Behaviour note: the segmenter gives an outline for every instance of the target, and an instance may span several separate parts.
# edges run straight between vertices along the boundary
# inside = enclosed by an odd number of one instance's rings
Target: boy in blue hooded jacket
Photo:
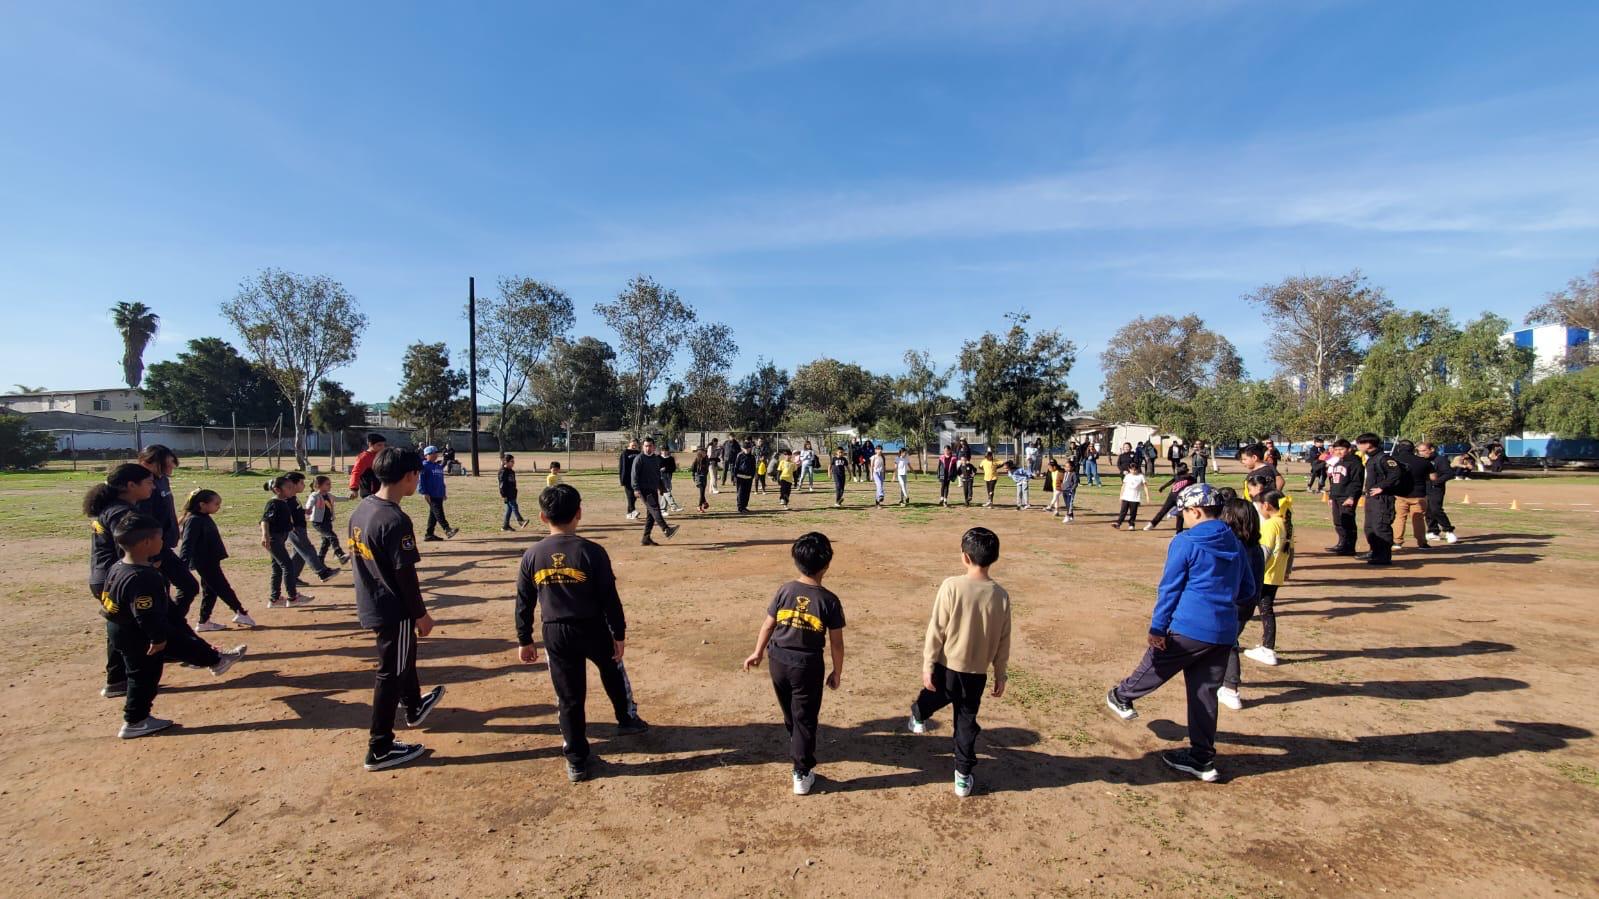
[[[1162,754],[1168,767],[1210,783],[1219,777],[1213,762],[1218,713],[1217,695],[1238,630],[1238,603],[1246,600],[1250,589],[1242,545],[1229,527],[1217,519],[1222,503],[1217,490],[1206,484],[1195,484],[1183,490],[1176,501],[1186,529],[1171,540],[1147,639],[1148,647],[1141,662],[1128,677],[1107,692],[1106,701],[1112,712],[1125,721],[1138,716],[1132,704],[1181,672],[1185,678],[1191,748]]]

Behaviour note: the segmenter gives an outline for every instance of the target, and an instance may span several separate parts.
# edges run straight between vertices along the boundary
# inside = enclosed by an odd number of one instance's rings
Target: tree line
[[[1067,382],[1077,358],[1076,345],[1057,330],[1036,329],[1024,312],[1007,315],[1005,327],[964,342],[956,358],[939,363],[928,350],[907,349],[902,373],[888,374],[825,356],[787,370],[762,357],[741,377],[732,374],[740,350],[729,326],[705,319],[675,291],[642,274],[593,310],[615,335],[615,342],[575,335],[573,299],[558,287],[529,277],[503,277],[478,307],[479,395],[497,410],[488,428],[503,446],[549,446],[565,431],[660,429],[672,436],[723,430],[817,432],[843,424],[872,437],[925,446],[946,414],[992,437],[1064,433],[1080,402]],[[1491,313],[1461,323],[1446,309],[1402,310],[1358,271],[1341,276],[1293,276],[1240,297],[1263,314],[1274,373],[1250,378],[1233,343],[1196,315],[1137,317],[1115,332],[1100,357],[1106,380],[1099,418],[1145,422],[1171,433],[1222,443],[1270,434],[1297,437],[1371,431],[1449,441],[1498,437],[1525,427],[1571,437],[1599,434],[1599,372],[1558,372],[1528,387],[1531,353],[1499,340],[1510,323]],[[180,424],[283,423],[294,428],[296,455],[304,465],[307,428],[336,432],[364,424],[368,412],[331,374],[354,361],[367,321],[357,302],[337,280],[267,269],[246,278],[220,310],[239,336],[243,351],[216,337],[195,339],[175,360],[151,365],[143,380],[150,404]],[[404,350],[403,375],[389,410],[426,440],[469,423],[468,373],[453,364],[447,343],[416,342]],[[1548,296],[1526,320],[1599,328],[1598,269]],[[123,303],[115,310],[129,386],[138,386],[143,354],[159,319],[144,305]]]

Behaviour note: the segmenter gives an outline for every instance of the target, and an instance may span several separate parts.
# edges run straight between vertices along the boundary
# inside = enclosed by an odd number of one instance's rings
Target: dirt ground
[[[1084,490],[1078,521],[1067,527],[1037,511],[930,506],[937,486],[918,481],[914,508],[869,510],[868,485],[849,484],[849,510],[831,510],[829,493],[797,494],[795,513],[758,496],[755,515],[734,516],[730,492],[714,497],[715,514],[675,516],[683,531],[666,547],[642,548],[612,474],[575,475],[587,498],[584,532],[611,550],[630,618],[628,665],[650,734],[617,739],[596,683],[591,683],[590,737],[605,764],[595,782],[567,784],[547,671],[515,662],[512,616],[516,561],[539,532],[500,533],[492,479],[451,478],[457,539],[424,546],[423,583],[439,626],[418,651],[424,688],[444,683],[449,695],[418,734],[432,753],[413,766],[371,775],[361,769],[373,666],[372,638],[356,626],[348,574],[318,588],[311,608],[265,609],[266,560],[249,531],[263,496],[254,482],[183,469],[175,493],[203,484],[225,490],[231,576],[262,628],[210,635],[219,646],[248,643],[249,657],[226,676],[170,668],[155,708],[182,726],[146,740],[115,740],[121,702],[100,699],[103,629],[84,588],[86,527],[73,509],[90,475],[0,478],[0,561],[6,570],[0,773],[1,895],[592,896],[596,895],[1555,896],[1599,893],[1599,719],[1593,625],[1599,562],[1599,478],[1454,483],[1449,507],[1463,540],[1455,546],[1403,550],[1394,569],[1374,570],[1321,552],[1331,540],[1323,509],[1300,492],[1298,568],[1279,598],[1281,666],[1245,664],[1244,711],[1222,711],[1217,785],[1176,778],[1157,758],[1185,738],[1182,686],[1173,683],[1140,703],[1141,718],[1124,724],[1104,709],[1102,693],[1138,661],[1168,532],[1112,532],[1113,490]],[[996,529],[1004,545],[994,573],[1014,597],[1016,643],[1010,692],[983,704],[977,794],[954,798],[948,714],[924,737],[902,730],[918,682],[921,636],[936,584],[959,569],[958,535],[974,522]],[[791,796],[781,723],[766,674],[740,672],[772,590],[791,575],[787,544],[811,528],[828,533],[838,550],[827,584],[841,596],[849,621],[843,686],[824,700],[816,793]]]

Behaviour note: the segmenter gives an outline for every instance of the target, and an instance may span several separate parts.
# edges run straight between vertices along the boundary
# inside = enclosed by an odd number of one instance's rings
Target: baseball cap
[[[425,456],[434,454],[439,452],[438,446],[428,445],[423,449],[422,454]]]
[[[1215,507],[1221,505],[1217,490],[1208,484],[1201,483],[1192,485],[1184,489],[1178,496],[1176,506],[1181,509]]]

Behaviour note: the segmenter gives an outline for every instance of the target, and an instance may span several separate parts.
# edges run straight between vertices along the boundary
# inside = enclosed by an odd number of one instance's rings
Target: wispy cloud
[[[839,51],[958,40],[965,44],[1004,42],[1106,27],[1158,28],[1179,25],[1253,5],[1266,5],[1259,0],[1010,0],[1000,3],[976,3],[953,0],[872,0],[868,2],[799,4],[789,16],[773,20],[753,43],[743,59],[746,66],[784,65]]]

